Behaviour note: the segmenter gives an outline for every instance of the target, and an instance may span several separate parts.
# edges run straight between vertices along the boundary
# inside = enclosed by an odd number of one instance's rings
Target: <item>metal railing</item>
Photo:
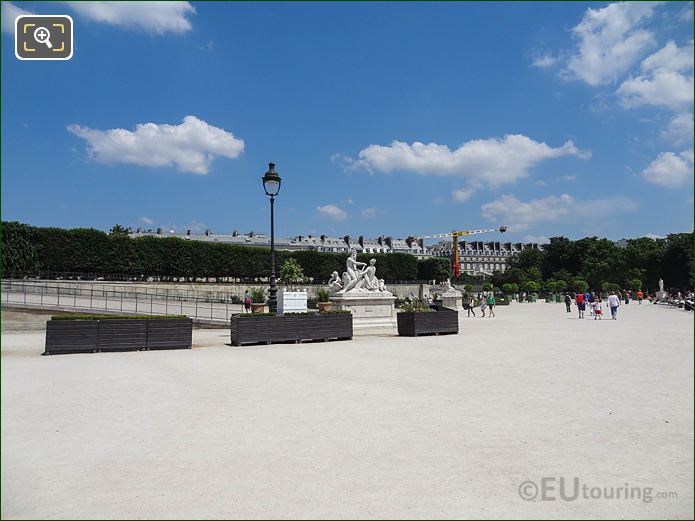
[[[145,288],[129,287],[126,291],[110,288],[69,286],[39,282],[23,282],[2,280],[2,303],[53,308],[72,309],[82,309],[95,311],[160,315],[186,315],[192,318],[224,321],[228,321],[231,315],[241,312],[241,305],[237,303],[237,296],[224,292],[199,292],[192,290],[163,290],[159,288]]]

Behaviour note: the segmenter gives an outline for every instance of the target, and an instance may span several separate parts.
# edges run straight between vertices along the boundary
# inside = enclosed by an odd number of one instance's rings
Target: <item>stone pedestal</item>
[[[331,296],[330,300],[333,304],[333,309],[338,310],[350,310],[353,316],[353,328],[378,327],[396,327],[395,297],[389,291],[384,292],[349,292],[346,294],[336,294]]]
[[[659,291],[657,292],[656,293],[656,300],[665,300],[669,297],[669,293],[665,291]]]
[[[442,303],[443,307],[456,311],[463,311],[462,300],[462,293],[455,289],[451,289],[445,293],[441,295],[442,299]]]

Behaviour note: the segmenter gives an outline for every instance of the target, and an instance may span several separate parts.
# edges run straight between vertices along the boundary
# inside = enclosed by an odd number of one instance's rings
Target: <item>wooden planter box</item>
[[[459,329],[458,324],[458,312],[451,310],[444,309],[434,312],[401,312],[397,313],[397,324],[399,336],[413,336],[428,335],[451,334],[457,334]]]
[[[192,321],[189,317],[181,319],[133,319],[81,320],[47,320],[45,355],[56,354],[107,351],[123,351],[157,349],[183,349],[192,347]]]
[[[147,350],[176,349],[192,349],[192,319],[174,319],[159,319],[147,320]]]
[[[291,343],[316,340],[347,340],[352,338],[353,332],[352,314],[335,314],[289,315],[281,316],[244,317],[234,316],[231,319],[231,343],[235,346],[260,343]]]
[[[45,354],[72,353],[96,352],[98,343],[98,320],[47,320],[46,335]]]

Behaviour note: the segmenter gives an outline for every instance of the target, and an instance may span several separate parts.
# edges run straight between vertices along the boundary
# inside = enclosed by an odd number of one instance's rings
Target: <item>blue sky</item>
[[[502,225],[511,227],[505,240],[541,240],[558,234],[576,238],[594,234],[615,239],[693,230],[693,3],[371,3],[295,3],[79,2],[2,2],[2,218],[46,226],[109,228],[116,223],[134,227],[210,230],[217,233],[268,231],[268,203],[259,179],[273,160],[284,181],[277,203],[277,233],[284,236],[314,233],[405,236]],[[14,57],[13,18],[25,12],[72,15],[76,49],[70,61],[19,61]]]

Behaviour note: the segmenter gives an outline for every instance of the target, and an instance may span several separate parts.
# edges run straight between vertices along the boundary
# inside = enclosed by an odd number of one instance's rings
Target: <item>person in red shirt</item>
[[[641,305],[643,298],[643,292],[640,290],[638,290],[636,294],[638,301],[639,305]]]
[[[585,305],[585,295],[580,292],[576,294],[576,296],[575,300],[578,310],[578,318],[583,319],[584,317]]]

